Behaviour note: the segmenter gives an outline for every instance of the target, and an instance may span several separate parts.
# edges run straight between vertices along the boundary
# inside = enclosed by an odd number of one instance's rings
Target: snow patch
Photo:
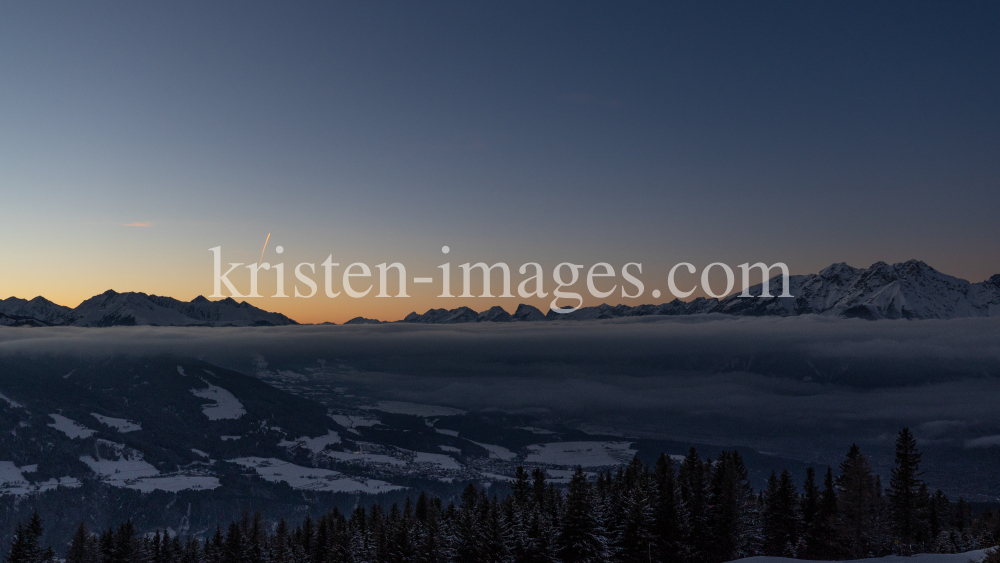
[[[229,460],[232,462],[253,470],[262,478],[270,482],[284,482],[296,489],[319,491],[378,493],[406,488],[375,480],[364,481],[346,476],[340,473],[325,469],[304,467],[273,458],[245,457]]]
[[[114,428],[119,432],[124,433],[141,430],[141,425],[138,423],[132,422],[126,419],[103,416],[96,413],[89,413],[95,418],[104,425]]]
[[[26,410],[24,406],[17,402],[0,393],[0,399],[7,403],[11,408],[17,408]]]
[[[331,414],[330,417],[338,424],[348,429],[354,429],[360,427],[368,427],[381,424],[381,422],[378,418],[372,417],[366,417],[349,415],[335,414]]]
[[[489,451],[490,453],[490,457],[500,459],[506,461],[510,461],[516,458],[517,454],[502,446],[475,442],[470,440],[469,441]]]
[[[452,430],[442,429],[435,428],[435,431],[440,434],[446,435],[454,437],[458,437],[460,432]]]
[[[292,441],[286,440],[279,442],[278,446],[287,448],[302,447],[314,453],[318,453],[322,451],[329,445],[340,443],[341,439],[336,431],[331,430],[325,435],[313,438],[307,437],[302,437]]]
[[[367,464],[378,464],[398,466],[405,466],[408,462],[404,459],[397,458],[389,455],[369,453],[361,451],[348,452],[327,450],[323,452],[323,457],[333,459],[341,462]]]
[[[193,473],[181,473],[162,475],[154,466],[143,460],[143,454],[126,446],[105,440],[99,440],[99,446],[95,454],[97,458],[88,455],[78,458],[83,462],[106,483],[112,486],[134,489],[143,492],[158,490],[173,492],[184,490],[208,490],[218,488],[221,484],[216,477]],[[113,459],[103,459],[99,452],[102,446],[113,451]]]
[[[37,464],[24,466],[19,468],[11,461],[0,461],[0,496],[5,495],[22,496],[37,492],[45,492],[61,486],[73,488],[81,486],[80,480],[70,477],[53,478],[37,483],[31,483],[23,477],[23,473],[31,473],[37,471]]]
[[[449,416],[462,415],[468,411],[448,407],[413,403],[397,401],[381,401],[374,406],[361,407],[370,410],[377,410],[389,413],[400,414],[424,417]]]
[[[431,464],[436,465],[443,469],[450,469],[461,470],[463,468],[456,460],[449,456],[444,454],[438,454],[422,452],[413,452],[414,456],[414,463]]]
[[[83,438],[88,438],[96,432],[68,418],[58,414],[51,414],[49,415],[55,422],[47,425],[60,431],[67,435],[70,439]]]
[[[553,435],[558,433],[550,430],[534,427],[518,427],[519,429],[528,431],[534,434],[549,435]]]
[[[197,397],[207,399],[215,403],[202,406],[203,413],[207,416],[209,420],[238,419],[247,413],[241,402],[229,391],[202,380],[208,387],[205,389],[192,389],[190,392]]]
[[[629,462],[638,451],[630,448],[631,442],[594,442],[583,441],[579,442],[561,442],[531,445],[527,448],[530,452],[524,461],[528,463],[535,463],[566,466],[601,467],[622,464]]]

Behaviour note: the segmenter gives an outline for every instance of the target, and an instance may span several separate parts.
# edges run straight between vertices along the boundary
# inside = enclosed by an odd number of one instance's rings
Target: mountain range
[[[30,300],[13,297],[0,301],[0,326],[62,326],[95,327],[147,325],[152,326],[268,326],[294,325],[298,323],[279,313],[268,312],[244,302],[237,302],[230,297],[216,302],[200,296],[189,302],[184,302],[173,298],[134,292],[119,293],[110,290],[84,301],[75,308],[58,305],[40,296]]]
[[[480,313],[464,306],[453,309],[432,309],[422,314],[412,312],[399,322],[429,324],[448,324],[482,322],[522,322],[560,320],[587,320],[656,315],[689,315],[713,313],[742,316],[791,316],[807,314],[866,319],[941,319],[1000,316],[1000,273],[980,283],[973,283],[939,272],[922,261],[913,260],[891,265],[879,261],[868,268],[855,268],[843,263],[833,264],[817,274],[789,276],[791,298],[778,297],[782,289],[780,276],[768,281],[768,297],[743,298],[736,294],[720,299],[699,298],[685,302],[677,299],[658,305],[603,305],[582,308],[569,314],[545,313],[529,304],[519,304],[513,315],[497,305]],[[278,326],[299,324],[282,314],[269,312],[231,298],[212,302],[201,295],[188,303],[167,297],[135,292],[118,293],[110,290],[85,301],[75,308],[58,305],[40,296],[30,300],[13,297],[0,301],[0,326],[63,326],[96,327],[144,325],[151,326]],[[355,317],[344,324],[379,324],[379,320]],[[762,283],[750,287],[750,295],[761,296]]]
[[[780,276],[772,277],[768,283],[768,297],[743,298],[736,294],[720,299],[699,298],[686,302],[677,299],[660,305],[603,305],[581,308],[571,313],[561,314],[550,311],[546,314],[533,306],[521,304],[512,316],[498,306],[478,314],[465,306],[453,310],[433,309],[423,314],[411,313],[400,322],[440,324],[445,323],[604,319],[653,315],[688,315],[714,313],[743,316],[789,316],[813,314],[845,318],[880,319],[945,319],[971,317],[1000,316],[1000,273],[983,282],[974,283],[941,273],[922,261],[913,260],[891,265],[879,261],[868,268],[855,268],[843,263],[833,264],[817,274],[789,276],[791,298],[778,297],[782,289]],[[750,295],[762,295],[762,283],[749,288]],[[354,319],[348,322],[364,322],[368,319]]]

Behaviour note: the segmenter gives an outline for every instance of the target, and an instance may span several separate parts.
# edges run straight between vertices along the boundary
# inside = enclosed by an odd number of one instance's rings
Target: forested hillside
[[[141,534],[130,521],[96,533],[81,525],[69,546],[42,547],[43,524],[38,515],[17,527],[5,563],[44,563],[63,553],[67,563],[296,563],[440,561],[582,562],[586,561],[716,563],[758,554],[822,560],[847,559],[925,552],[954,553],[995,545],[1000,536],[1000,514],[988,510],[976,515],[962,499],[954,503],[939,491],[934,494],[920,478],[920,456],[911,433],[904,428],[897,438],[895,468],[885,489],[858,447],[853,445],[836,472],[830,467],[821,478],[810,469],[801,488],[788,471],[772,475],[764,491],[752,490],[741,455],[726,451],[713,460],[701,460],[695,448],[679,463],[662,454],[652,468],[637,459],[619,469],[590,475],[579,468],[564,490],[547,481],[543,471],[518,469],[508,496],[500,498],[470,484],[456,506],[424,493],[402,505],[357,507],[348,515],[338,510],[291,525],[284,520],[267,523],[259,513],[218,526],[208,538],[183,537],[160,532]]]

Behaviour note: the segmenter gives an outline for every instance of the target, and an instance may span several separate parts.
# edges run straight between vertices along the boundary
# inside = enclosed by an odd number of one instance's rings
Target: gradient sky
[[[543,3],[114,3],[24,2],[0,7],[0,236],[0,296],[45,297],[70,306],[109,288],[189,298],[212,293],[211,247],[222,245],[228,262],[256,262],[268,232],[271,249],[281,244],[287,269],[299,262],[404,262],[410,276],[434,275],[437,264],[484,261],[559,263],[643,262],[647,296],[627,303],[656,302],[648,295],[674,263],[784,261],[798,274],[843,261],[859,267],[918,258],[947,273],[978,282],[1000,271],[1000,32],[1000,4],[899,2],[652,4]],[[253,304],[306,322],[343,321],[357,315],[393,319],[432,307],[515,305],[522,299],[440,300],[435,286],[406,299],[254,299]]]

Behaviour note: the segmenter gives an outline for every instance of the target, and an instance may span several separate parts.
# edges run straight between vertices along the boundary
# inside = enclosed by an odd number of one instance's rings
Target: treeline
[[[724,452],[714,460],[701,460],[694,448],[679,464],[662,454],[651,469],[636,458],[626,466],[590,478],[579,467],[564,491],[546,480],[544,471],[517,469],[511,494],[501,499],[469,484],[457,505],[423,494],[403,505],[358,507],[348,516],[336,510],[317,519],[308,518],[293,529],[283,520],[271,526],[259,514],[234,521],[205,539],[171,537],[162,533],[140,534],[130,521],[96,534],[81,525],[65,553],[66,563],[159,563],[564,562],[623,562],[718,563],[758,554],[829,560],[924,552],[959,552],[995,545],[1000,536],[1000,515],[988,512],[974,517],[967,502],[950,502],[940,490],[932,494],[919,476],[920,455],[910,431],[904,429],[896,442],[896,461],[888,487],[884,487],[861,451],[853,445],[836,473],[829,467],[821,480],[810,469],[800,490],[788,471],[772,474],[764,491],[751,489],[744,464],[738,452]],[[56,554],[40,545],[42,524],[37,515],[17,528],[5,563],[50,563]]]

